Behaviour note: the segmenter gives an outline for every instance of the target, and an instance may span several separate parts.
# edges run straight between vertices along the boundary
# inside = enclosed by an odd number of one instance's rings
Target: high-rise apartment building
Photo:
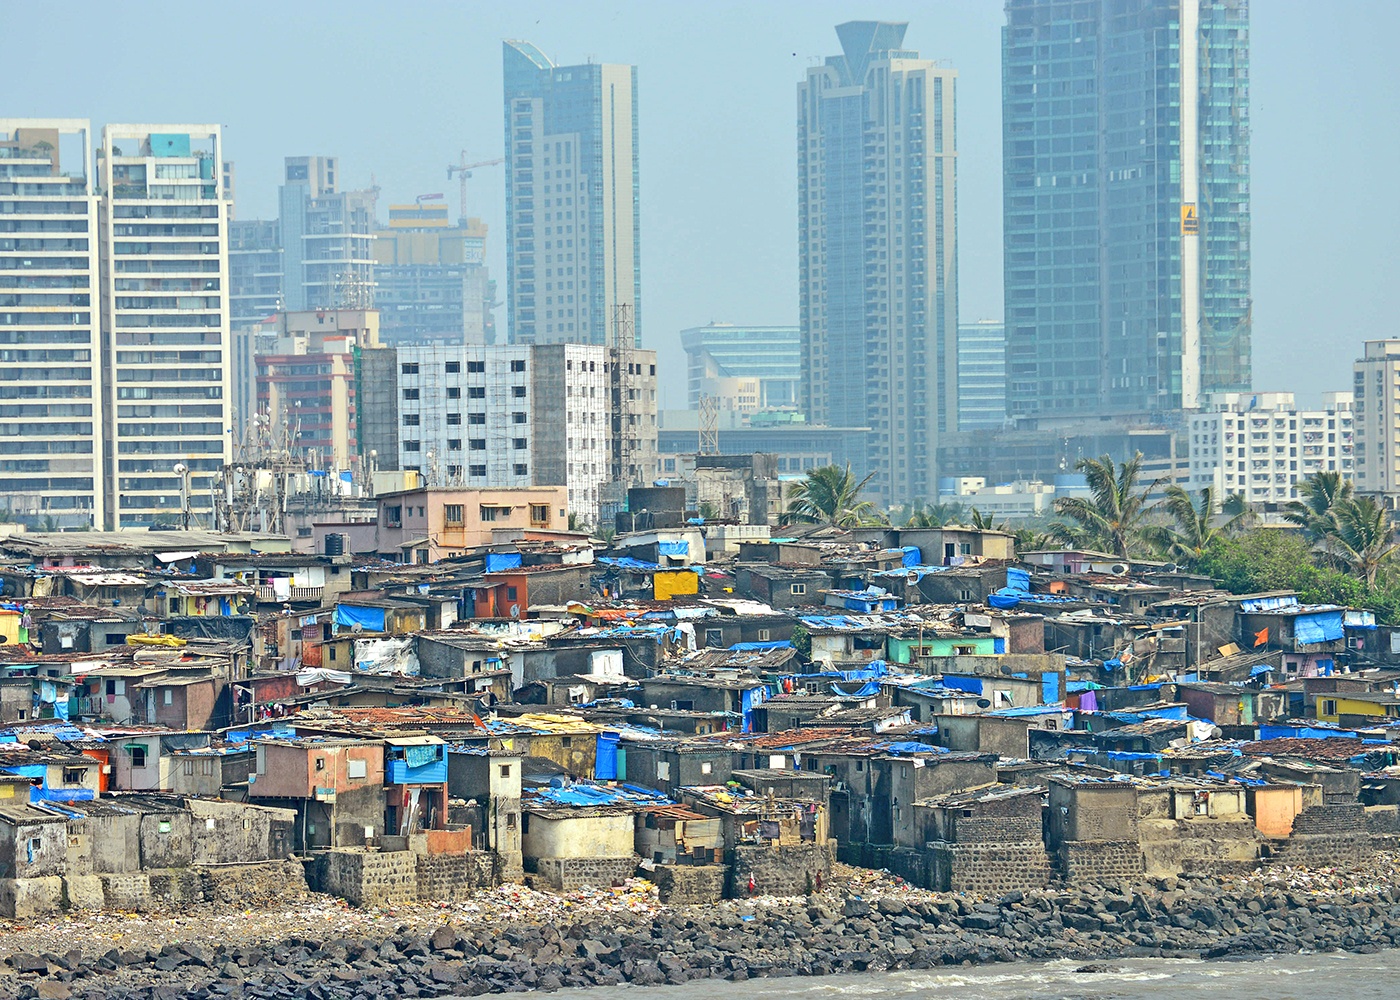
[[[995,320],[978,320],[970,323],[960,323],[957,348],[958,364],[958,431],[1003,427],[1007,413],[1005,332],[1003,323]]]
[[[1363,356],[1354,362],[1355,489],[1364,493],[1400,496],[1400,339],[1365,342]]]
[[[755,409],[793,408],[799,405],[801,377],[801,346],[800,329],[795,326],[755,326],[713,322],[703,326],[682,330],[680,335],[683,348],[687,355],[688,405],[692,410],[699,407],[700,394],[715,383],[733,379],[751,381],[756,384]]]
[[[444,202],[422,202],[389,206],[388,228],[377,230],[374,242],[375,270],[375,303],[381,318],[380,336],[385,344],[416,343],[484,344],[495,343],[494,306],[495,287],[485,264],[487,227],[480,219],[469,218],[450,225],[448,207]]]
[[[1249,0],[1007,0],[1003,45],[1004,282],[1009,404],[1013,415],[1064,416],[1137,413],[1197,407],[1203,395],[1250,388]]]
[[[285,309],[291,312],[332,308],[368,308],[373,305],[374,261],[372,246],[375,223],[374,191],[340,191],[337,157],[286,157],[284,165],[284,182],[279,191],[279,219],[282,254],[282,292]]]
[[[92,135],[87,120],[0,119],[0,510],[34,527],[101,526],[105,502],[102,474],[104,449],[101,406],[104,385],[98,306],[97,209],[92,178]]]
[[[222,465],[231,457],[227,206],[221,195],[222,136],[218,125],[106,125],[103,130],[99,162],[101,196],[99,214],[103,353],[104,470],[105,524],[110,528],[182,523],[182,515],[193,513],[193,523],[207,518]]]
[[[282,310],[283,254],[281,246],[279,224],[276,220],[234,220],[229,223],[230,319],[235,328],[262,321]]]
[[[381,469],[411,469],[425,476],[429,484],[501,488],[537,485],[567,486],[569,510],[596,524],[607,484],[649,479],[656,468],[657,432],[656,353],[651,351],[613,349],[595,345],[403,345],[362,352],[361,449]]]
[[[633,345],[640,345],[640,262],[637,124],[637,75],[635,66],[591,63],[560,68],[528,41],[504,42],[505,150],[507,177],[507,305],[511,342],[615,344],[615,330],[631,325]]]
[[[955,189],[955,72],[904,48],[905,23],[858,21],[836,27],[843,52],[808,70],[798,103],[799,256],[803,410],[815,424],[872,428],[867,460],[860,470],[875,473],[870,488],[886,503],[932,496],[936,485],[935,456],[939,434],[957,427],[957,271]]]
[[[1221,393],[1202,400],[1202,411],[1189,416],[1189,490],[1196,491],[1212,486],[1218,498],[1241,493],[1247,503],[1284,502],[1298,498],[1297,481],[1320,471],[1340,472],[1346,480],[1353,477],[1353,393],[1347,392],[1324,393],[1322,408],[1315,410],[1300,409],[1295,403],[1293,392],[1268,393]]]

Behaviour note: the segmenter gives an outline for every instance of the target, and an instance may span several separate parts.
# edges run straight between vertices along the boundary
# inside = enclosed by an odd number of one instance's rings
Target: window
[[[147,757],[147,748],[140,745],[132,745],[127,748],[130,755],[131,765],[134,768],[142,768],[146,767]]]
[[[771,641],[771,629],[760,629],[758,632],[758,641],[763,642]]]
[[[1337,715],[1337,704],[1336,700],[1328,699],[1321,701],[1320,706],[1319,716],[1333,716]]]
[[[406,388],[402,390],[403,399],[408,400],[418,400],[420,397],[420,390],[416,388]]]
[[[572,743],[572,736],[563,736],[561,739],[561,746],[565,748],[571,748],[573,744]]]
[[[405,440],[403,443],[403,449],[407,452],[417,452],[421,450],[421,442],[417,440]]]
[[[511,360],[510,368],[511,372],[524,372],[526,369],[526,362],[522,359]]]
[[[449,361],[445,363],[445,373],[452,374],[460,373],[461,369],[461,361]]]
[[[705,636],[705,642],[707,647],[716,648],[721,648],[724,646],[723,633],[722,629],[706,629]]]
[[[460,451],[462,448],[462,439],[459,438],[455,439],[447,439],[447,450],[452,451]]]
[[[518,588],[515,586],[506,586],[506,599],[509,601],[514,601],[518,600]]]
[[[460,504],[444,504],[444,515],[446,524],[450,526],[460,526],[464,524],[464,505]]]
[[[530,504],[530,519],[532,523],[547,523],[549,519],[549,508],[547,504]]]
[[[469,439],[469,449],[475,451],[486,450],[486,443],[485,439]]]
[[[183,773],[187,776],[193,776],[195,771],[193,760],[187,760],[183,762]]]
[[[517,818],[515,813],[508,813],[506,817],[507,825],[507,829],[515,829],[517,824]]]
[[[805,595],[807,591],[807,587],[805,583],[795,583],[790,585],[790,594],[797,596]]]
[[[173,690],[167,687],[162,689],[162,697],[163,705],[170,706],[173,704]]]
[[[469,425],[484,425],[486,422],[486,415],[483,413],[469,413],[467,421]]]
[[[528,475],[528,466],[525,464],[515,464],[513,467],[513,474],[522,477]]]
[[[484,399],[486,395],[485,388],[483,387],[468,387],[468,398],[479,399]]]
[[[461,387],[448,387],[446,390],[446,398],[451,399],[461,399]]]
[[[446,416],[446,425],[460,425],[462,422],[462,413],[448,413]]]
[[[109,645],[120,645],[125,643],[127,636],[123,633],[109,633],[105,633],[105,642]]]
[[[467,361],[467,371],[470,373],[484,373],[485,369],[485,365],[484,361]]]
[[[711,762],[702,762],[700,766],[700,771],[702,775],[708,775],[712,774],[713,767]]]
[[[513,398],[524,398],[526,395],[526,386],[513,386],[511,392]]]
[[[479,519],[484,522],[493,522],[499,520],[504,520],[508,518],[511,510],[511,507],[504,507],[481,505],[479,511]]]
[[[468,468],[468,473],[470,477],[482,478],[486,476],[486,465],[470,465]]]
[[[315,770],[322,771],[326,768],[326,758],[322,756],[315,758]]]
[[[514,438],[512,440],[513,450],[526,450],[528,447],[528,440],[524,438]]]
[[[1011,690],[994,690],[994,708],[1007,708],[1014,707],[1013,696]]]
[[[516,424],[523,424],[527,422],[527,416],[525,412],[512,412],[512,422]]]
[[[499,770],[501,778],[509,778],[511,775],[511,765],[500,765]]]
[[[85,779],[88,769],[85,767],[65,767],[63,771],[63,784],[81,784]]]
[[[401,373],[405,375],[415,375],[419,374],[419,365],[416,363],[405,363],[401,365]]]
[[[367,762],[363,759],[352,759],[347,759],[346,766],[346,774],[347,778],[357,780],[364,780],[367,776]]]

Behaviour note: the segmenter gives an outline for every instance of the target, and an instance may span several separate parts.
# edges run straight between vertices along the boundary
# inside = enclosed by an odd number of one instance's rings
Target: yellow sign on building
[[[1182,203],[1181,208],[1181,234],[1197,234],[1199,230],[1199,223],[1196,204],[1192,203]]]

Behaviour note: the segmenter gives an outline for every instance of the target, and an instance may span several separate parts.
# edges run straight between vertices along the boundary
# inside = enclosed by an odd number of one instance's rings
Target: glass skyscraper
[[[871,490],[887,504],[935,496],[937,436],[956,429],[957,277],[954,138],[955,72],[903,48],[905,23],[857,21],[836,27],[843,52],[810,69],[799,88],[798,117],[799,240],[802,407],[815,424],[870,428],[870,445],[860,472],[874,472]]]
[[[958,341],[958,431],[1002,427],[1006,419],[1006,378],[1004,325],[997,320],[983,320],[960,323]]]
[[[507,176],[507,299],[510,340],[515,343],[611,343],[617,306],[628,306],[635,344],[640,345],[640,264],[637,123],[637,78],[635,66],[594,63],[558,68],[535,45],[520,41],[504,42],[505,143]]]
[[[1248,0],[1007,0],[1003,45],[1005,315],[1009,412],[1014,415],[1067,416],[1195,408],[1205,393],[1248,389],[1250,382]]]

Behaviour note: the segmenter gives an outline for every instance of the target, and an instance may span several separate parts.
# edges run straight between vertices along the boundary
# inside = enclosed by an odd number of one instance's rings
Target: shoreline
[[[1373,952],[1400,946],[1400,855],[1384,852],[1360,869],[1268,869],[1240,876],[1191,875],[1016,893],[994,899],[913,889],[881,874],[845,868],[827,892],[806,897],[733,900],[702,907],[658,904],[647,883],[559,896],[509,884],[458,904],[363,912],[316,895],[282,908],[232,913],[206,912],[162,916],[100,913],[34,923],[10,922],[0,928],[0,954],[9,975],[0,976],[0,1000],[67,1000],[78,997],[174,1000],[178,997],[404,997],[608,986],[678,984],[697,979],[805,976],[1068,960],[1092,964],[1131,958],[1230,959],[1303,952]]]

